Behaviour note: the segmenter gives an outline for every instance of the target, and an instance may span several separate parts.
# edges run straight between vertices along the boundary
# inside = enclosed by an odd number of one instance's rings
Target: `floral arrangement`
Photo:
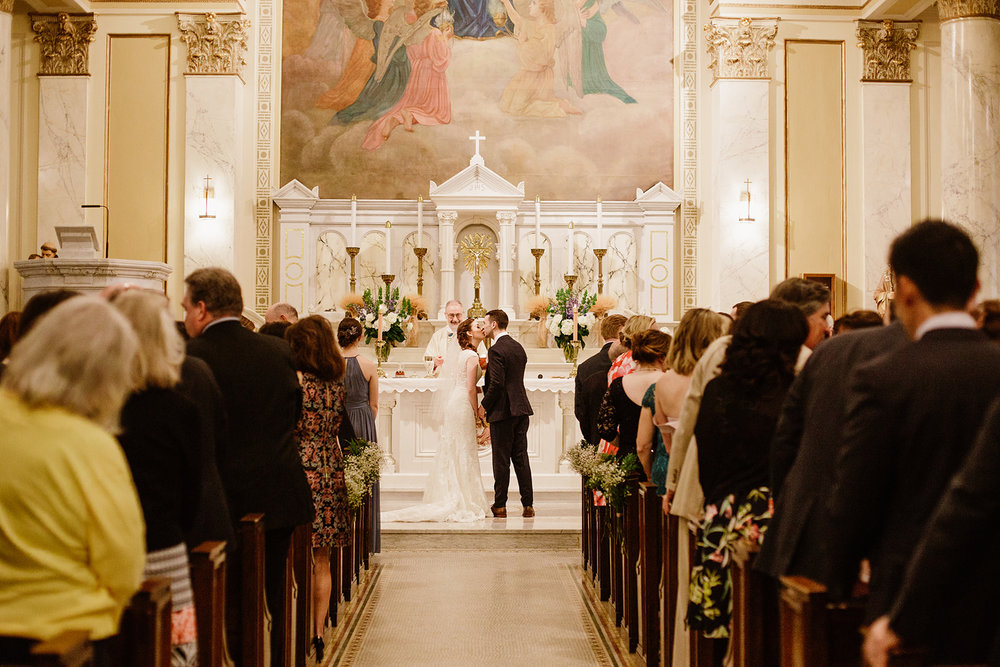
[[[365,336],[365,343],[368,344],[378,336],[379,313],[382,315],[382,339],[392,346],[404,343],[408,332],[413,328],[413,322],[409,320],[414,308],[407,297],[400,298],[398,286],[390,290],[379,287],[375,296],[370,289],[366,289],[362,297],[362,305],[356,308],[356,316],[362,325]]]
[[[593,313],[598,318],[602,318],[618,305],[615,298],[607,295],[599,295],[596,299],[589,312]]]
[[[577,334],[581,347],[585,347],[583,338],[588,335],[592,326],[596,323],[596,316],[590,312],[597,298],[595,294],[590,294],[586,291],[579,295],[573,294],[567,287],[557,290],[555,299],[550,299],[547,311],[546,325],[559,347],[564,348],[570,345],[573,338],[573,311],[575,306],[577,314]]]
[[[375,443],[361,439],[355,439],[346,443],[344,454],[344,471],[350,507],[355,508],[361,507],[370,490],[380,477],[380,471],[384,458],[379,446]]]
[[[582,440],[578,445],[570,449],[566,454],[570,465],[585,479],[587,488],[601,492],[607,499],[609,504],[619,512],[624,506],[624,501],[631,493],[631,487],[625,483],[630,474],[640,469],[640,462],[634,453],[619,459],[613,455],[598,452],[596,447]]]
[[[548,313],[550,299],[546,296],[537,295],[532,297],[528,300],[526,305],[530,319],[539,320]]]
[[[349,293],[340,298],[339,306],[351,317],[357,318],[359,309],[364,306],[364,303],[362,295],[355,293]]]

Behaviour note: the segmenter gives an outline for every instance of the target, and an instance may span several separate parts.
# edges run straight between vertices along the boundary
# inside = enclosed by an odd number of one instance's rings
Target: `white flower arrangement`
[[[361,507],[370,490],[380,477],[380,472],[384,459],[382,452],[377,443],[358,439],[348,442],[344,447],[344,469],[345,481],[347,488],[349,505],[353,508]]]

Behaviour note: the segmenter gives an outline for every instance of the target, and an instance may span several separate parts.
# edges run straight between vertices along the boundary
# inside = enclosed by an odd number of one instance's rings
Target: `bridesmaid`
[[[359,354],[359,346],[363,331],[361,324],[356,318],[343,318],[339,325],[337,337],[346,361],[345,384],[347,414],[357,437],[372,442],[378,442],[375,419],[378,409],[378,384],[377,367],[375,363]],[[380,490],[377,481],[372,490],[372,544],[374,553],[380,553]]]

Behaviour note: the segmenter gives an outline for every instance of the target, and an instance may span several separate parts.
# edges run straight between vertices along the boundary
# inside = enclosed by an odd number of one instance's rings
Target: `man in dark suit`
[[[845,381],[852,369],[909,342],[901,324],[897,322],[889,326],[842,334],[818,345],[793,383],[786,397],[771,448],[770,474],[771,490],[776,502],[773,517],[755,567],[775,578],[797,575],[823,582],[827,574],[827,533],[829,525],[826,503],[831,491],[833,470],[840,445],[846,395]]]
[[[527,448],[527,432],[529,424],[529,416],[533,414],[524,385],[524,374],[527,358],[523,347],[507,334],[508,317],[503,310],[490,310],[485,317],[486,332],[493,340],[488,356],[484,391],[479,411],[489,421],[493,455],[492,459],[495,482],[495,496],[491,511],[495,517],[505,517],[511,464],[513,463],[525,517],[534,517],[532,483]]]
[[[606,342],[600,350],[588,359],[579,364],[575,381],[575,414],[585,441],[597,445],[596,426],[597,417],[603,397],[607,390],[606,377],[613,360],[611,353],[618,343],[621,330],[627,319],[621,315],[609,315],[601,323],[601,336]],[[604,377],[603,385],[599,382],[587,382],[591,377],[599,374]]]
[[[938,220],[916,224],[893,241],[888,262],[897,277],[896,314],[913,341],[855,370],[849,382],[845,422],[831,500],[830,565],[829,582],[833,596],[844,597],[855,584],[860,560],[867,557],[872,564],[867,616],[869,622],[888,612],[903,583],[907,564],[927,523],[951,479],[970,450],[989,405],[1000,393],[1000,349],[979,332],[966,310],[977,289],[978,251],[963,230]],[[925,638],[934,664],[976,663],[984,661],[983,630],[966,612],[969,597],[995,582],[974,581],[960,565],[950,569],[952,595],[934,610],[935,622]]]
[[[187,287],[182,303],[185,313],[185,328],[192,339],[188,344],[188,353],[205,361],[210,368],[223,395],[228,427],[229,439],[220,463],[220,471],[234,521],[249,513],[263,513],[266,533],[265,586],[272,617],[272,654],[277,665],[281,653],[285,587],[285,567],[294,526],[311,523],[314,512],[311,492],[303,470],[294,433],[301,405],[301,391],[287,344],[276,337],[259,335],[242,327],[239,320],[243,307],[240,285],[231,273],[219,268],[197,269],[185,279]]]

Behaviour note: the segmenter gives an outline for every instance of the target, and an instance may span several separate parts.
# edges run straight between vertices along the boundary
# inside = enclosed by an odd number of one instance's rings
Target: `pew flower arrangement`
[[[361,439],[355,439],[346,443],[344,451],[344,472],[350,508],[356,509],[362,506],[366,497],[380,476],[380,472],[384,457],[377,443]]]
[[[366,289],[362,296],[362,305],[356,308],[356,316],[362,324],[366,345],[378,336],[379,320],[379,313],[383,314],[382,338],[392,347],[405,342],[407,333],[413,328],[413,322],[408,320],[413,311],[413,305],[407,297],[399,298],[399,287],[388,289],[380,287],[374,295],[371,289]]]
[[[631,488],[626,482],[630,474],[640,469],[640,462],[635,454],[630,454],[620,459],[613,455],[598,452],[595,446],[582,440],[579,444],[567,451],[567,458],[570,464],[586,481],[586,488],[602,492],[617,513],[623,509],[625,500],[631,493]]]
[[[573,338],[573,312],[575,306],[577,314],[577,335],[580,342],[580,348],[585,347],[584,339],[596,323],[596,316],[590,311],[597,299],[596,294],[590,294],[585,290],[580,294],[575,294],[566,288],[562,288],[557,291],[554,299],[550,299],[547,311],[546,326],[560,348],[565,348],[571,345]]]

